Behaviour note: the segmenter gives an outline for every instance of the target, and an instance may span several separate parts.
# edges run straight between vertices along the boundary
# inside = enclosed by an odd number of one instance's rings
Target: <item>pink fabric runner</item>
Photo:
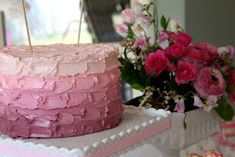
[[[143,130],[133,134],[129,136],[127,136],[111,144],[97,150],[91,154],[84,156],[87,157],[107,157],[117,152],[125,149],[136,144],[157,134],[171,127],[171,122],[169,118],[167,118],[151,126],[146,128]]]

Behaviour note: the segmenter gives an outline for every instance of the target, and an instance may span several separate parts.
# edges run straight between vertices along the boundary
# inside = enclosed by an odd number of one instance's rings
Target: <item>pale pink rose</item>
[[[136,13],[131,9],[126,9],[122,11],[121,15],[124,20],[124,22],[129,23],[127,24],[131,24],[135,22],[135,20],[137,17]]]
[[[175,80],[177,84],[186,84],[190,82],[191,81],[195,80],[197,69],[195,66],[189,63],[183,61],[179,61],[177,65],[177,71],[176,75]]]
[[[196,95],[194,97],[194,101],[193,105],[199,107],[200,108],[204,106],[204,104],[200,98]]]
[[[116,25],[116,32],[123,37],[126,37],[128,33],[128,26],[124,24],[118,24],[120,25]]]
[[[224,54],[222,53],[226,53],[230,59],[231,58],[232,58],[234,54],[234,47],[230,45],[223,47],[219,47],[217,51],[218,51],[219,55]]]
[[[225,91],[226,87],[226,83],[221,72],[217,69],[213,67],[204,67],[199,70],[198,74],[194,83],[194,86],[196,90],[200,97],[206,98],[212,95],[219,97],[223,95]]]
[[[147,43],[146,39],[145,39],[141,37],[137,37],[139,38],[136,38],[135,43],[134,43],[136,47],[138,47],[142,49],[146,49],[148,47],[148,43]]]
[[[181,99],[177,101],[175,106],[174,111],[182,113],[184,113],[185,109],[185,104],[183,99]]]
[[[157,42],[162,49],[166,49],[169,45],[169,35],[165,32],[161,31],[158,36]]]
[[[217,151],[213,150],[207,150],[209,151],[205,151],[202,156],[203,157],[223,157],[223,154]]]

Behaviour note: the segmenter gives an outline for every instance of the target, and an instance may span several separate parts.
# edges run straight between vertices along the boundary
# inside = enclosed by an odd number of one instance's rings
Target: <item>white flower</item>
[[[151,22],[150,24],[146,21],[149,21],[145,18],[147,17],[140,16],[134,21],[136,22],[132,25],[132,29],[136,36],[139,37],[146,37],[144,38],[149,39],[149,42],[150,46],[154,44],[155,44],[156,38],[156,36],[154,32],[155,32],[154,30],[154,26]]]
[[[228,57],[231,58],[233,57],[234,53],[234,47],[230,45],[223,47],[219,47],[217,50],[218,54],[221,55],[224,53],[227,53]]]
[[[170,21],[170,28],[172,32],[177,32],[182,31],[182,24],[180,23],[181,22],[175,19],[174,19]]]
[[[212,95],[208,97],[207,96],[206,103],[203,108],[204,108],[205,111],[209,112],[214,108],[218,106],[217,101],[218,100],[216,96]]]
[[[136,21],[135,20],[137,17],[136,13],[131,9],[126,9],[122,11],[121,15],[124,20],[124,22],[129,23],[127,24],[132,24]]]
[[[196,95],[194,97],[194,101],[193,105],[199,107],[200,108],[204,106],[204,104],[200,98]]]
[[[135,2],[134,6],[136,14],[141,14],[142,13],[144,8],[144,4],[139,2]]]

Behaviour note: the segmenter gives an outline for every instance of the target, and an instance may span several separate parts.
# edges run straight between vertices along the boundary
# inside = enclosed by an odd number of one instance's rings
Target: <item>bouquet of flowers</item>
[[[147,107],[158,108],[178,112],[185,112],[199,108],[204,108],[204,110],[209,111],[214,108],[222,119],[227,120],[231,120],[234,115],[234,111],[232,105],[235,104],[235,69],[233,64],[234,48],[231,46],[227,46],[218,48],[206,42],[192,43],[192,37],[183,31],[180,23],[176,20],[171,20],[163,15],[159,20],[156,7],[153,2],[147,4],[137,3],[135,10],[129,9],[122,11],[121,15],[124,19],[122,23],[116,26],[116,31],[125,39],[120,43],[124,48],[124,53],[119,57],[121,73],[121,78],[135,89],[142,91],[143,95],[132,100],[131,103],[137,101],[140,106]]]

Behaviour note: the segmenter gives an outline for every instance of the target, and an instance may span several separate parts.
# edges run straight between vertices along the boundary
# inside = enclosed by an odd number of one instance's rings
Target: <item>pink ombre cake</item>
[[[25,46],[11,46],[0,48],[0,132],[8,135],[12,137],[64,137],[82,135],[97,132],[117,126],[121,120],[123,109],[121,102],[120,92],[118,63],[117,59],[118,55],[118,50],[111,45],[103,44],[83,44],[78,48],[74,45],[67,45],[58,44],[47,46],[37,46],[33,47],[33,54],[29,53],[29,48]]]

